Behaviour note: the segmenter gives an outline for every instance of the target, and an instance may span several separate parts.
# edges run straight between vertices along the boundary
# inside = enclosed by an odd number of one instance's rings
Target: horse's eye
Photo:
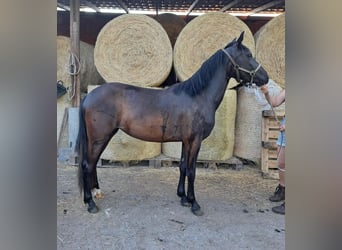
[[[247,55],[250,59],[252,56],[252,54],[250,53]]]

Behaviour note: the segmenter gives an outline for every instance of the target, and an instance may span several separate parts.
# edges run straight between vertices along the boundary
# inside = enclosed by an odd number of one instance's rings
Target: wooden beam
[[[70,7],[60,3],[57,3],[57,6],[67,11],[70,11]]]
[[[199,2],[201,1],[199,0],[195,0],[191,5],[187,11],[186,17],[187,16],[188,16]]]
[[[273,0],[259,7],[252,10],[251,13],[252,14],[254,14],[269,8],[271,7],[279,4],[285,2],[285,0]]]
[[[97,6],[92,3],[88,1],[84,1],[85,5],[90,8],[95,10],[96,12],[100,12],[100,10]]]
[[[120,7],[125,10],[126,13],[129,14],[129,11],[126,5],[120,0],[116,0]]]
[[[240,0],[234,0],[228,4],[221,9],[219,10],[223,12],[227,10],[236,5],[239,1]]]
[[[159,1],[157,0],[155,1],[156,15],[157,17],[158,15],[159,5]]]
[[[70,66],[74,68],[69,69],[71,72],[76,73],[71,75],[71,87],[74,94],[73,94],[71,99],[71,103],[73,107],[78,107],[80,104],[80,80],[78,72],[81,65],[79,64],[80,60],[80,0],[70,0],[70,48],[71,58],[75,64]]]

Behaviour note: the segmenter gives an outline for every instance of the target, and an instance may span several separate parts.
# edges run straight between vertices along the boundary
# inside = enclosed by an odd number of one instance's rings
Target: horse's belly
[[[130,135],[136,138],[147,141],[156,142],[178,141],[182,141],[182,134],[179,132],[183,131],[176,125],[168,125],[158,122],[154,123],[150,122],[145,122],[141,121],[139,122],[135,121],[134,123],[121,128],[125,132]]]

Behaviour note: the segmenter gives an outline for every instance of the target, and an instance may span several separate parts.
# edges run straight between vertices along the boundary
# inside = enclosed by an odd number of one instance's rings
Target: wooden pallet
[[[276,143],[278,136],[279,130],[279,126],[277,121],[272,111],[273,110],[264,110],[262,113],[262,146],[261,167],[262,175],[266,178],[279,179],[277,159],[277,147]],[[276,113],[279,122],[285,114],[285,110],[277,110]]]
[[[126,167],[139,165],[144,166],[148,166],[153,168],[168,167],[178,167],[179,163],[179,158],[175,158],[167,156],[163,154],[161,154],[153,158],[139,161],[134,160],[130,161],[110,161],[102,159],[102,166],[106,167],[107,166],[122,166]],[[216,169],[220,167],[229,167],[234,169],[239,170],[243,168],[244,162],[239,159],[235,157],[230,158],[230,159],[223,161],[201,160],[197,160],[197,167],[201,167],[205,168]]]

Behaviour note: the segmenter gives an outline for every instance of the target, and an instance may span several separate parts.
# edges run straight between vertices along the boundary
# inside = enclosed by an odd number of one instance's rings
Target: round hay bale
[[[224,98],[217,111],[215,118],[215,126],[213,130],[209,136],[203,142],[198,156],[198,160],[211,160],[215,161],[223,160],[227,160],[233,156],[235,129],[236,105],[236,90],[226,90]],[[181,155],[181,142],[169,142],[167,143],[162,143],[162,153],[167,156],[180,159]]]
[[[172,66],[172,49],[170,41],[166,32],[162,26],[154,19],[145,15],[131,14],[124,14],[111,20],[102,28],[97,37],[94,53],[95,60],[95,64],[102,77],[108,82],[121,82],[146,87],[156,87],[163,83],[169,74]]]
[[[81,64],[80,71],[80,88],[81,92],[87,92],[87,86],[91,84],[93,85],[100,84],[104,81],[98,72],[95,66],[94,61],[94,46],[84,42],[80,40],[80,66]],[[62,80],[65,86],[69,86],[71,79],[68,73],[69,69],[68,69],[70,53],[70,38],[63,36],[57,36],[57,80]]]
[[[155,17],[156,20],[162,25],[169,37],[172,47],[174,47],[174,45],[180,32],[186,25],[186,23],[184,19],[183,19],[179,16],[175,14],[169,13],[164,13]]]
[[[161,151],[161,143],[150,142],[144,141],[134,138],[119,130],[115,135],[109,142],[107,146],[101,156],[101,159],[112,161],[138,161],[152,158],[160,155]],[[99,86],[88,86],[88,92],[92,91],[92,90]]]
[[[285,88],[285,13],[274,18],[261,27],[255,35],[256,47],[256,58],[260,64],[261,63],[264,68],[268,73],[269,77],[279,84],[283,88]]]
[[[227,13],[219,12],[208,13],[195,18],[184,27],[178,37],[174,47],[174,67],[178,78],[183,81],[189,78],[199,69],[202,64],[206,60],[219,49],[223,48],[232,40],[240,35],[242,31],[245,31],[243,44],[248,47],[254,56],[255,50],[255,44],[253,34],[247,25],[238,18]]]
[[[271,108],[260,89],[258,88],[242,87],[238,89],[237,98],[237,111],[235,127],[235,135],[234,156],[249,160],[255,162],[256,164],[260,164],[261,158],[261,152],[262,148],[261,144],[262,130],[261,126],[262,122],[262,110],[270,110]],[[269,92],[271,96],[277,96],[282,89],[277,83],[270,79],[268,83]],[[285,110],[285,103],[280,106],[273,109],[277,110]]]

